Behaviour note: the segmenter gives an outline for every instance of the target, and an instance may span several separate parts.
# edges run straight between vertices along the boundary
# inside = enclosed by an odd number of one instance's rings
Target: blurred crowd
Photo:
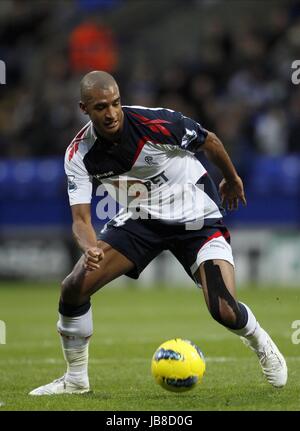
[[[109,25],[103,17],[127,6],[125,0],[97,1],[88,0],[68,1],[36,1],[2,0],[0,14],[0,59],[4,59],[7,67],[7,85],[0,85],[0,157],[14,158],[61,155],[75,134],[87,120],[78,109],[79,92],[78,85],[82,76],[90,70],[103,69],[113,74],[119,81],[123,103],[165,107],[180,111],[198,121],[205,127],[218,135],[241,170],[245,171],[250,159],[259,154],[274,156],[300,152],[300,85],[294,85],[291,80],[291,64],[296,58],[300,59],[300,2],[292,1],[267,9],[263,26],[253,17],[245,17],[245,25],[230,28],[220,17],[211,21],[195,39],[192,56],[177,58],[161,70],[158,63],[152,61],[150,52],[140,58],[132,55],[132,39],[126,37],[124,27]],[[191,14],[201,14],[207,1],[186,0]],[[170,49],[176,49],[176,41],[170,41]],[[212,0],[216,9],[221,0]],[[125,61],[128,56],[135,61]]]

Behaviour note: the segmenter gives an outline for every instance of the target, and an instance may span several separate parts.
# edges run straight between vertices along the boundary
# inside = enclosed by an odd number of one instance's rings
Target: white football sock
[[[92,312],[91,308],[83,315],[75,317],[69,317],[59,314],[59,319],[57,323],[57,329],[60,334],[64,357],[67,363],[67,369],[66,380],[74,382],[83,385],[88,385],[88,354],[89,340],[93,332]]]
[[[243,337],[247,339],[251,347],[252,347],[256,350],[265,343],[266,335],[265,331],[261,327],[251,310],[246,304],[242,303],[246,309],[248,314],[248,319],[246,324],[244,328],[238,329],[239,330],[229,329],[229,330],[239,336]]]

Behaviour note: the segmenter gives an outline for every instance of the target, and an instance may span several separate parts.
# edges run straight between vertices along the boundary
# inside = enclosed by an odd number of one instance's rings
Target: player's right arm
[[[84,264],[85,269],[92,271],[99,268],[99,262],[103,259],[104,255],[103,251],[97,245],[97,239],[96,234],[91,222],[91,206],[90,204],[92,196],[92,180],[85,167],[83,160],[83,155],[80,148],[72,152],[72,145],[66,150],[65,163],[65,171],[68,178],[68,190],[69,200],[71,208],[73,221],[72,228],[73,234],[77,243],[83,252],[85,257]]]
[[[79,204],[71,206],[73,221],[72,228],[73,234],[79,246],[84,253],[85,257],[84,267],[88,270],[93,270],[99,268],[99,262],[103,259],[104,255],[103,250],[97,246],[97,237],[94,229],[91,222],[91,215],[90,204]]]

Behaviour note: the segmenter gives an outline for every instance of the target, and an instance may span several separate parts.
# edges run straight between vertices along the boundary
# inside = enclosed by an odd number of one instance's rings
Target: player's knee
[[[62,281],[61,286],[61,296],[62,300],[68,303],[73,303],[80,302],[82,299],[82,292],[81,283],[79,279],[71,273],[70,275],[69,275]]]
[[[76,304],[80,304],[84,301],[88,300],[94,293],[106,284],[106,273],[104,272],[98,277],[92,280],[88,280],[84,277],[82,272],[74,271],[64,279],[61,284],[61,296],[62,300],[68,303],[76,305]]]
[[[61,293],[64,294],[68,292],[68,290],[70,290],[74,287],[74,283],[71,277],[69,276],[68,276],[62,281],[61,286]]]

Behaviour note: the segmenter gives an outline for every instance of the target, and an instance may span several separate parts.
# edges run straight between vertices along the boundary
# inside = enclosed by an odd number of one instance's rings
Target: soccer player
[[[84,76],[81,82],[81,95],[80,108],[91,119],[75,137],[65,152],[65,170],[68,177],[68,190],[73,219],[73,233],[83,254],[72,271],[63,281],[59,306],[59,319],[57,325],[68,370],[61,378],[31,391],[31,395],[81,394],[90,391],[88,372],[88,348],[93,329],[92,314],[90,298],[100,288],[123,274],[136,279],[153,258],[166,248],[172,252],[195,283],[202,288],[208,309],[215,320],[241,338],[257,355],[264,374],[269,383],[275,387],[285,386],[287,379],[287,367],[284,358],[268,334],[259,324],[250,308],[237,300],[235,289],[234,266],[229,233],[222,221],[223,208],[236,209],[240,201],[246,204],[242,181],[238,175],[222,143],[215,134],[204,129],[200,124],[178,112],[162,108],[155,109],[138,106],[122,106],[118,85],[112,76],[102,71],[93,71]],[[91,222],[90,206],[94,178],[110,189],[118,191],[125,188],[131,200],[104,228],[98,238]],[[202,151],[220,169],[224,177],[219,187],[222,203],[212,180],[194,153]]]

